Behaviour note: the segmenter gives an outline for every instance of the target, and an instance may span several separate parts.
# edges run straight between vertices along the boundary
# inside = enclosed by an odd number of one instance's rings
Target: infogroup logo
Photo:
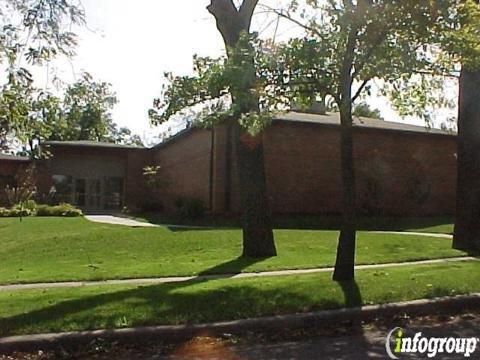
[[[402,354],[414,354],[427,355],[428,358],[434,358],[441,355],[450,354],[457,354],[462,355],[466,358],[470,358],[477,350],[477,346],[480,342],[480,338],[457,338],[451,337],[439,338],[433,337],[429,338],[422,336],[422,332],[418,332],[412,337],[407,337],[404,329],[398,327],[390,331],[386,339],[386,350],[389,357],[395,360],[400,359]]]

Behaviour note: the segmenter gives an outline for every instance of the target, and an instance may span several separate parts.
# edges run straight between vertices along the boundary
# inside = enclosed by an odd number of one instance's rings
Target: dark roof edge
[[[416,134],[420,135],[433,136],[438,136],[457,137],[457,132],[450,132],[443,130],[435,128],[429,128],[417,126],[420,129],[406,129],[390,128],[386,128],[364,125],[360,126],[356,124],[352,124],[354,129],[373,131],[403,133]],[[303,124],[315,126],[332,127],[332,128],[339,127],[341,124],[323,123],[310,121],[296,120],[295,121],[279,118],[273,118],[271,123],[276,122],[299,124]]]
[[[195,130],[199,130],[203,129],[198,127],[192,126],[190,126],[178,132],[172,136],[171,136],[158,144],[150,148],[150,150],[163,148],[163,147],[168,145],[173,142],[174,142],[179,139],[194,131]]]
[[[32,159],[26,156],[21,156],[6,154],[0,153],[0,160],[7,161],[13,161],[26,162],[30,162],[31,160]]]
[[[111,143],[99,142],[96,144],[95,142],[89,143],[79,143],[67,141],[46,141],[40,145],[55,146],[78,147],[106,148],[112,149],[131,150],[146,150],[149,148],[132,145],[126,145]]]
[[[363,125],[361,126],[354,124],[354,128],[362,130],[373,131],[403,133],[431,136],[439,136],[456,137],[458,133],[445,131],[440,129],[432,128],[431,133],[429,128],[413,125],[419,129],[408,129],[388,128]],[[162,148],[179,139],[187,135],[194,130],[201,130],[202,128],[194,126],[191,126],[180,131],[158,144],[148,149],[150,150]],[[305,121],[300,119],[293,120],[295,121],[279,118],[273,118],[272,122],[299,124],[305,124],[314,126],[333,127],[339,127],[340,124],[325,123],[309,121]]]

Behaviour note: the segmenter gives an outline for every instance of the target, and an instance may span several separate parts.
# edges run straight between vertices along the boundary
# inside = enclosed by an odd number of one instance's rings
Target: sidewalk
[[[120,225],[134,227],[159,227],[161,226],[146,222],[142,222],[127,218],[113,215],[86,215],[85,218],[91,222],[107,224],[116,225]]]
[[[229,278],[230,279],[235,279],[261,277],[280,276],[297,275],[318,273],[333,272],[334,267],[320,268],[296,270],[285,270],[249,273],[201,275],[197,276],[175,277],[144,278],[112,280],[92,281],[57,282],[3,285],[0,286],[0,291],[26,290],[31,289],[68,288],[91,286],[120,285],[150,285],[168,283],[176,283],[194,280],[212,280]],[[456,262],[473,261],[479,261],[479,258],[471,257],[457,257],[451,258],[408,262],[380,264],[356,266],[356,270],[379,269],[395,267],[437,264]]]

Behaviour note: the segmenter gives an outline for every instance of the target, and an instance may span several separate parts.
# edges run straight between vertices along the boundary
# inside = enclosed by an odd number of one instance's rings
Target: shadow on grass
[[[63,325],[57,326],[53,325],[48,331],[66,331],[71,330],[75,323],[81,323],[83,329],[108,328],[115,328],[125,326],[134,326],[151,325],[165,320],[169,323],[187,323],[223,319],[232,319],[236,318],[235,314],[256,297],[271,299],[273,295],[256,295],[254,291],[241,288],[230,288],[227,293],[221,289],[210,291],[203,289],[182,294],[181,291],[191,286],[198,287],[214,279],[209,279],[207,275],[221,274],[220,278],[225,279],[240,273],[247,267],[265,259],[261,258],[252,258],[240,257],[202,271],[197,277],[183,282],[150,286],[141,286],[137,288],[110,293],[84,297],[80,299],[64,301],[41,309],[10,317],[0,319],[0,336],[7,336],[17,333],[23,328],[27,331],[35,332],[35,325],[49,323],[54,324],[59,321]],[[84,311],[94,311],[98,306],[126,302],[134,307],[139,305],[147,307],[151,313],[149,317],[152,320],[137,321],[131,324],[121,318],[103,318],[96,313],[90,313],[82,314]],[[214,315],[218,299],[225,294],[229,295],[221,303],[223,309],[218,315]],[[71,321],[70,326],[67,319],[74,314],[81,314],[77,319]]]
[[[85,294],[79,298],[67,299],[55,303],[55,297],[44,307],[9,317],[0,318],[0,336],[9,336],[14,334],[79,330],[107,329],[136,326],[143,326],[161,324],[187,324],[283,314],[314,310],[361,306],[362,300],[359,288],[355,282],[339,282],[344,298],[331,296],[327,290],[324,296],[319,296],[314,291],[311,295],[299,294],[286,288],[281,291],[256,287],[247,285],[227,284],[222,287],[211,288],[207,285],[210,279],[195,278],[184,282],[144,286],[100,294]],[[223,272],[225,268],[229,268],[231,261],[207,270],[203,273]],[[254,263],[259,259],[236,259],[231,262],[241,261],[244,267]],[[79,289],[72,289],[63,296],[74,296]],[[45,290],[41,292],[47,295],[58,290]],[[322,291],[320,284],[318,291]]]
[[[228,286],[212,289],[204,286],[206,281],[191,280],[183,283],[154,285],[96,295],[88,295],[81,298],[62,301],[39,309],[8,317],[0,318],[0,336],[8,336],[13,334],[51,331],[90,330],[101,328],[111,328],[165,324],[187,324],[265,316],[298,311],[311,302],[308,298],[289,291],[264,290],[250,286]],[[342,304],[330,300],[326,300],[315,305],[321,308],[338,308]]]
[[[356,281],[354,280],[352,281],[343,281],[338,283],[342,290],[345,302],[346,307],[359,307],[363,305],[363,301],[359,287]]]
[[[85,295],[81,298],[64,300],[44,306],[43,308],[8,317],[0,318],[0,336],[22,333],[31,333],[43,331],[91,330],[101,328],[112,328],[166,324],[190,324],[292,313],[345,307],[356,307],[362,305],[362,294],[356,282],[338,282],[341,292],[340,296],[333,296],[335,291],[329,293],[325,288],[325,284],[320,284],[309,293],[299,294],[285,285],[282,290],[256,287],[245,284],[239,285],[227,284],[222,287],[209,288],[205,281],[192,280],[181,283],[147,286],[128,289],[103,294]],[[350,325],[339,324],[340,329],[347,325],[347,332],[326,341],[325,346],[330,352],[335,354],[335,359],[370,359],[372,352],[378,353],[380,359],[383,354],[383,345],[372,349],[372,345],[369,341],[360,322],[352,321]],[[267,330],[289,335],[289,328]],[[292,353],[292,358],[303,358],[293,356],[299,349],[294,347],[286,349]],[[317,296],[324,290],[325,295]],[[346,348],[349,353],[343,353]]]
[[[332,309],[344,306],[358,306],[362,302],[357,283],[340,283],[345,299],[328,295],[320,296],[313,291],[311,295],[299,294],[286,288],[281,291],[247,285],[231,284],[213,288],[207,283],[212,280],[199,277],[183,282],[144,286],[100,294],[89,294],[86,287],[86,293],[79,298],[68,299],[69,296],[73,297],[79,289],[63,290],[67,299],[57,302],[53,299],[46,305],[41,308],[9,317],[0,318],[0,336],[8,336],[13,334],[78,330],[91,330],[101,328],[109,329],[114,328],[163,324],[188,324],[274,315],[321,309]],[[202,271],[202,275],[222,272],[234,266],[238,271],[262,259],[239,258]],[[44,290],[45,296],[59,290]],[[318,291],[322,291],[320,284]]]
[[[238,258],[222,263],[200,272],[198,276],[213,275],[223,275],[227,278],[233,275],[239,274],[243,272],[248,266],[264,261],[270,258],[258,258],[238,257]]]

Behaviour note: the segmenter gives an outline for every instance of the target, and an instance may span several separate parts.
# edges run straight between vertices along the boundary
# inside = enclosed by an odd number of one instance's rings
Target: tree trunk
[[[460,77],[459,102],[458,131],[457,188],[457,204],[453,248],[466,251],[477,254],[480,250],[480,100],[480,70],[472,71],[463,68]]]
[[[261,258],[277,255],[274,240],[267,195],[263,146],[263,136],[251,137],[239,124],[237,118],[232,125],[232,142],[235,147],[240,197],[243,215],[243,256]],[[215,17],[218,29],[224,40],[228,56],[232,56],[232,50],[236,48],[242,32],[249,32],[252,16],[258,0],[244,0],[239,9],[236,8],[231,0],[211,0],[208,10]],[[238,115],[258,110],[258,101],[251,92],[256,81],[253,53],[248,65],[242,62],[239,66],[247,67],[244,72],[246,79],[242,88],[231,89],[233,103],[240,109]]]
[[[341,124],[340,130],[341,132],[341,165],[342,187],[342,203],[343,209],[341,229],[338,244],[335,268],[333,279],[337,281],[344,281],[354,279],[355,252],[356,244],[356,231],[355,226],[356,214],[355,191],[355,178],[354,163],[353,142],[352,113],[351,101],[340,108]]]
[[[243,211],[243,256],[259,258],[265,257],[276,256],[277,254],[273,236],[272,225],[268,202],[264,164],[263,136],[261,135],[254,137],[243,131],[237,122],[234,126],[233,136],[235,143],[235,149],[238,168],[240,198]]]

